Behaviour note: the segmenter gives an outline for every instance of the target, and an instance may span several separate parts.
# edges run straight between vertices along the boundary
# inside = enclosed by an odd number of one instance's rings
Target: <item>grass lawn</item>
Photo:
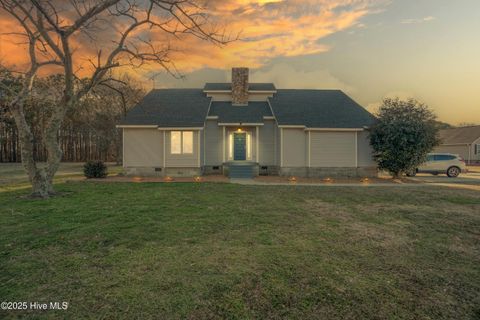
[[[207,183],[197,184],[116,183],[71,182],[56,185],[63,196],[45,200],[22,199],[27,190],[0,191],[0,301],[69,301],[69,308],[65,311],[8,312],[0,310],[0,318],[25,316],[29,318],[172,319],[415,319],[480,319],[480,192],[439,188],[394,188],[255,186]]]
[[[0,192],[2,191],[29,187],[28,178],[21,163],[0,163]],[[54,178],[56,182],[63,182],[67,180],[78,179],[83,179],[83,169],[84,163],[74,163],[62,162]],[[121,166],[110,163],[108,165],[108,175],[115,175],[123,170]],[[46,163],[40,163],[39,166],[44,166]]]

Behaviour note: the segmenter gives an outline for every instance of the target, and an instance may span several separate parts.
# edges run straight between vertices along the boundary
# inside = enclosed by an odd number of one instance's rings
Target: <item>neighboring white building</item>
[[[305,176],[309,177],[332,176],[375,176],[377,172],[366,130],[376,120],[372,115],[340,90],[304,90],[278,89],[271,83],[248,83],[248,68],[233,68],[232,73],[232,83],[207,83],[203,89],[166,89],[152,90],[126,117],[117,127],[123,128],[123,165],[127,173],[137,175],[168,175],[172,176],[210,174],[226,174],[232,177],[246,177],[260,174]]]
[[[464,158],[469,163],[476,163],[480,162],[480,126],[469,126],[467,127],[463,127],[440,130],[441,145],[435,148],[435,152],[441,152],[457,154]]]

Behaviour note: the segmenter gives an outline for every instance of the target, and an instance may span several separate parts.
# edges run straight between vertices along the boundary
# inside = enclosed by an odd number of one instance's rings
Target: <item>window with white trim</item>
[[[480,154],[480,144],[476,144],[475,147],[475,154]]]
[[[193,131],[171,131],[170,136],[170,142],[171,154],[193,154]]]

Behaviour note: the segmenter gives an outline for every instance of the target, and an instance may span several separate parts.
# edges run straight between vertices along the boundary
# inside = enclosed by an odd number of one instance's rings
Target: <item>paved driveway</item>
[[[439,175],[435,176],[430,174],[419,174],[414,177],[410,177],[411,180],[418,181],[429,184],[457,188],[462,188],[480,191],[480,172],[471,172],[462,174],[456,178],[450,178],[445,175]]]

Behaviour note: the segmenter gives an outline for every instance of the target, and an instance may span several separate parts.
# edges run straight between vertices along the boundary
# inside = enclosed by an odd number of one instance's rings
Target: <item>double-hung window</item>
[[[193,131],[171,131],[170,142],[171,154],[193,154]]]

